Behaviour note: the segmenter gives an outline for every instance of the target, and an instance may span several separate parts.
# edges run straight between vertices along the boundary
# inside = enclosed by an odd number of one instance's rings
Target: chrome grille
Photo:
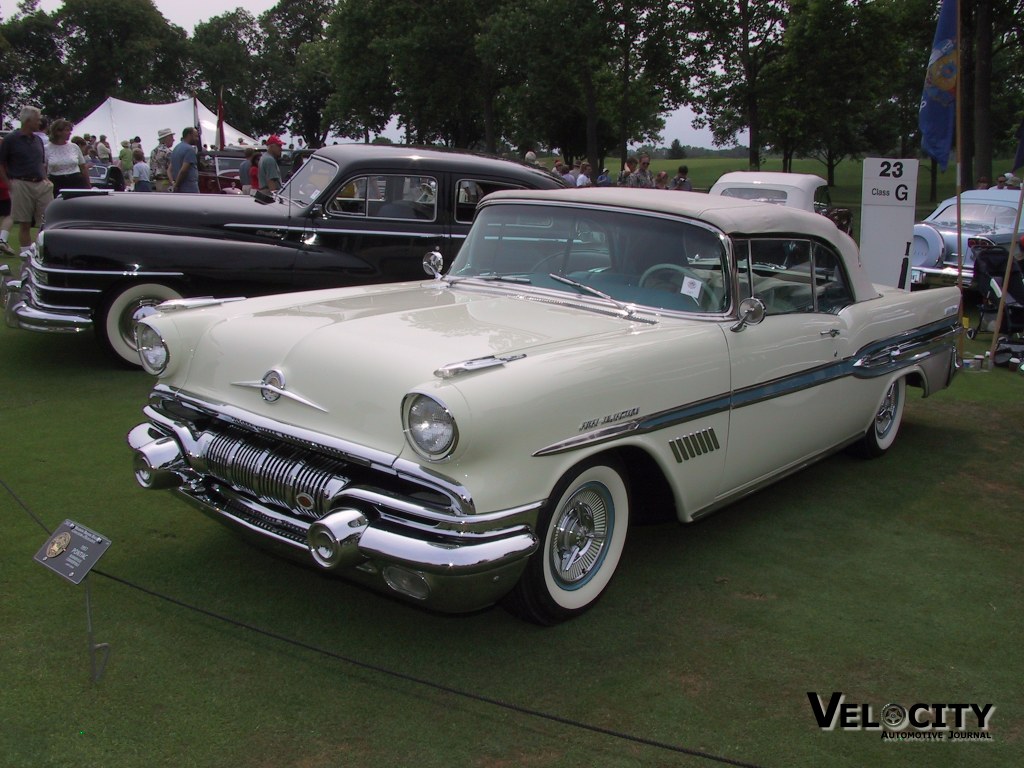
[[[226,432],[207,432],[211,439],[206,448],[204,458],[209,473],[238,491],[266,503],[271,503],[287,508],[297,515],[309,519],[318,519],[328,511],[332,498],[349,483],[344,462],[309,453],[297,447],[260,438],[240,430],[231,430]]]

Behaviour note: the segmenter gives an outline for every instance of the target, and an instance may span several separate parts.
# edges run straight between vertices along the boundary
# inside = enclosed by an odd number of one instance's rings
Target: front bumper
[[[0,303],[3,307],[5,321],[8,326],[24,330],[58,333],[77,333],[89,330],[93,325],[91,315],[86,309],[81,311],[43,307],[35,301],[30,270],[27,264],[19,277],[14,277],[7,265],[1,265],[0,270]]]
[[[402,472],[379,464],[380,457],[367,458],[327,449],[322,452],[303,435],[283,443],[281,433],[269,438],[248,426],[214,417],[202,423],[170,413],[157,396],[145,410],[150,421],[134,427],[127,439],[135,454],[135,478],[144,489],[171,489],[197,509],[261,545],[293,559],[333,571],[384,592],[445,612],[468,612],[494,603],[513,587],[538,543],[533,531],[540,502],[507,511],[477,515],[457,514],[458,503],[443,485],[431,487],[420,478],[402,477]]]

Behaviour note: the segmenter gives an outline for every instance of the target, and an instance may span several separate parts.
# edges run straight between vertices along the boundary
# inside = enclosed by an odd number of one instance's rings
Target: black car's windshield
[[[337,165],[313,154],[291,177],[278,195],[287,202],[304,206],[313,203],[320,195],[334,180],[337,174]]]
[[[452,278],[513,279],[517,282],[578,295],[606,295],[613,301],[662,309],[695,312],[719,312],[727,310],[730,302],[725,239],[719,232],[688,220],[591,208],[509,202],[483,207],[449,274]]]

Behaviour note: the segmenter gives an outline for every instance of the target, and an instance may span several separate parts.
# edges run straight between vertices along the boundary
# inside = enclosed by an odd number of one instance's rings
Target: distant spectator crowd
[[[670,179],[667,171],[661,171],[655,174],[650,171],[650,156],[645,153],[635,156],[631,155],[626,159],[625,164],[617,178],[613,181],[607,168],[602,168],[595,178],[594,170],[588,161],[577,161],[571,165],[564,163],[561,158],[555,158],[550,172],[576,187],[608,187],[612,186],[660,189],[684,191],[692,191],[693,187],[689,177],[688,167],[684,165],[679,166],[676,175]],[[526,163],[539,166],[535,152],[529,151],[524,158]]]

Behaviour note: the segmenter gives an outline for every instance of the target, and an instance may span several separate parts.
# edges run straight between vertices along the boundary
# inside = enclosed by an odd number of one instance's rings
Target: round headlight
[[[418,453],[431,460],[438,460],[446,457],[453,451],[457,443],[458,431],[454,418],[443,404],[427,396],[420,394],[411,394],[406,397],[403,406],[403,425],[409,442]]]
[[[136,328],[136,343],[142,366],[146,372],[155,375],[160,375],[166,369],[169,358],[169,350],[158,332],[150,326],[144,323],[139,323]]]

